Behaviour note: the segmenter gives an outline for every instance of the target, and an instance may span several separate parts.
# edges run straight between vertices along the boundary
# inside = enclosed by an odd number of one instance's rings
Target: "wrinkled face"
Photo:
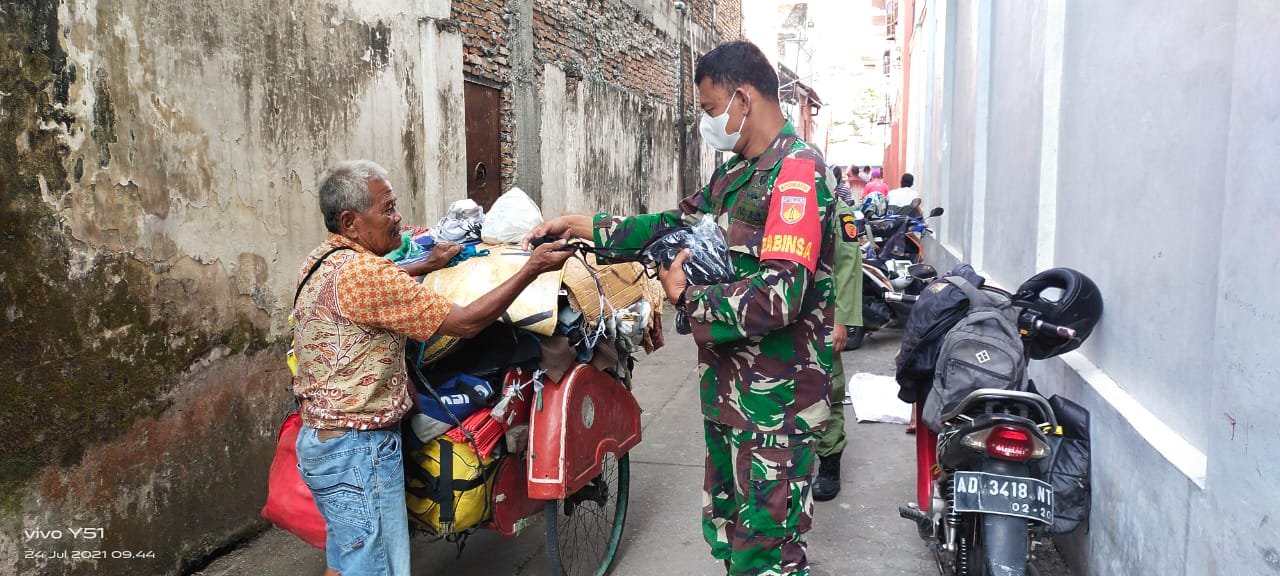
[[[368,183],[372,201],[368,210],[362,213],[354,213],[344,234],[375,254],[382,256],[400,247],[402,240],[400,234],[401,215],[397,210],[395,194],[389,182],[384,180],[372,180]]]

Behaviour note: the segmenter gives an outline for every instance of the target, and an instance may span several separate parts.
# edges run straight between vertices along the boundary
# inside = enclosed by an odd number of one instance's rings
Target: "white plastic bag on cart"
[[[452,202],[446,214],[431,231],[432,237],[438,242],[471,242],[480,240],[481,230],[485,217],[483,208],[469,198]]]
[[[492,244],[518,243],[525,236],[537,225],[544,221],[539,207],[529,196],[518,187],[513,187],[496,200],[485,217],[481,234],[483,241]]]
[[[859,372],[850,377],[846,388],[847,404],[851,404],[858,422],[880,422],[900,424],[907,424],[910,420],[911,405],[903,402],[896,397],[899,387],[893,376],[864,373]]]

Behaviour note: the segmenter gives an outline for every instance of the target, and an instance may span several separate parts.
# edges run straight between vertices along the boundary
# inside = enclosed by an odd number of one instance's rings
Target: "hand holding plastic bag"
[[[688,227],[680,227],[664,230],[650,240],[642,250],[643,257],[664,267],[670,266],[679,252],[684,249],[689,249],[691,254],[684,264],[684,271],[690,285],[713,285],[732,281],[734,277],[733,269],[729,263],[727,245],[722,231],[710,215],[704,215],[695,225]]]
[[[714,285],[733,281],[735,276],[728,257],[727,243],[720,228],[711,215],[704,215],[694,226],[667,229],[650,240],[642,250],[643,259],[668,268],[682,250],[688,249],[691,255],[683,261],[683,270],[689,285]],[[688,316],[681,311],[676,318],[676,333],[687,334],[691,332]]]

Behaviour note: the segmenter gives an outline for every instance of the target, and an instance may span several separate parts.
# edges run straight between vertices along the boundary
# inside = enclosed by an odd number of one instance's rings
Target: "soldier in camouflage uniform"
[[[779,110],[777,74],[757,47],[747,42],[729,42],[701,57],[695,75],[703,116],[701,130],[705,142],[735,155],[717,169],[706,187],[681,201],[676,211],[619,218],[609,214],[561,216],[536,227],[529,238],[548,235],[594,238],[597,245],[622,250],[636,250],[662,229],[694,223],[705,213],[727,222],[726,238],[737,281],[712,286],[688,285],[681,266],[687,251],[659,275],[669,300],[688,315],[698,351],[706,447],[703,531],[715,557],[724,561],[731,575],[808,575],[804,536],[811,526],[815,439],[828,420],[833,320],[833,269],[836,227],[833,198],[825,179],[827,171],[821,154],[798,138]]]
[[[840,460],[847,443],[843,402],[846,389],[846,379],[841,353],[845,348],[848,327],[862,327],[862,271],[856,219],[852,208],[842,201],[835,201],[838,230],[834,269],[835,300],[831,405],[831,413],[826,427],[819,436],[816,452],[819,458],[819,469],[813,488],[814,500],[825,501],[834,499],[840,490]]]

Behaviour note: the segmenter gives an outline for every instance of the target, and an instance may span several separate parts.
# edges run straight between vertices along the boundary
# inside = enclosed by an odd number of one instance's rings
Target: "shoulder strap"
[[[338,251],[343,250],[352,250],[352,248],[345,246],[340,246],[331,249],[318,258],[298,285],[293,303],[295,307],[303,287],[310,278],[316,271],[324,260],[329,256]]]
[[[970,302],[970,307],[993,307],[994,305],[990,297],[974,286],[962,277],[957,275],[944,277],[944,280],[954,285],[962,290],[966,295]]]

